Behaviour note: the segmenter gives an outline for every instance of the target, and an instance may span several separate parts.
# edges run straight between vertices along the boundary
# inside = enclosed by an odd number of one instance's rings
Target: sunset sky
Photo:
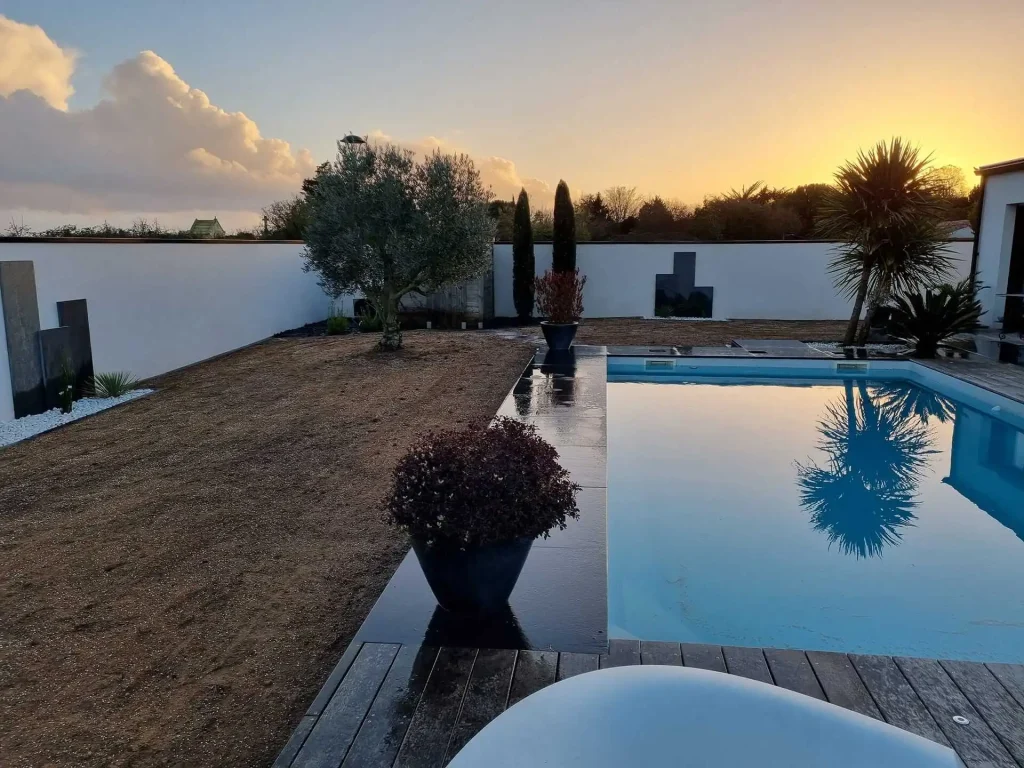
[[[315,163],[333,157],[335,139],[348,132],[384,135],[416,148],[439,146],[471,153],[497,195],[508,198],[524,184],[542,206],[561,177],[578,193],[621,184],[689,202],[761,179],[776,187],[828,180],[836,165],[876,140],[902,134],[934,154],[938,163],[972,167],[1024,155],[1024,1],[893,0],[834,3],[817,0],[763,0],[591,2],[412,3],[232,2],[122,3],[104,0],[87,3],[0,0],[0,231],[12,217],[38,228],[58,221],[123,223],[138,215],[157,216],[168,226],[188,226],[193,215],[219,215],[229,228],[252,224],[261,205],[292,193]]]

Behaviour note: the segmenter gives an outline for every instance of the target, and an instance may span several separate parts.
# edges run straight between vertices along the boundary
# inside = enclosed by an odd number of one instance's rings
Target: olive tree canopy
[[[361,292],[382,322],[381,348],[396,349],[402,345],[398,314],[400,298],[410,293],[427,293],[481,274],[488,267],[495,224],[486,211],[489,197],[469,156],[435,152],[418,162],[414,153],[393,145],[356,145],[339,142],[337,158],[331,167],[320,174],[310,199],[309,221],[306,229],[305,270],[316,272],[324,289],[335,298],[344,293]]]

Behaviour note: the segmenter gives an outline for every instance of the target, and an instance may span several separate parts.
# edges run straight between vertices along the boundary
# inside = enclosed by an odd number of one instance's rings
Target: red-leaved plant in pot
[[[583,312],[583,288],[587,280],[577,270],[558,272],[549,270],[541,277],[535,279],[536,304],[541,315],[546,318],[541,325],[549,350],[560,351],[568,350],[571,346]]]
[[[401,459],[394,472],[393,485],[386,502],[386,521],[409,533],[414,550],[437,601],[444,608],[455,612],[494,613],[506,605],[534,541],[556,527],[564,529],[568,519],[580,516],[574,499],[579,488],[557,461],[557,450],[538,435],[534,426],[501,417],[490,426],[427,434]]]

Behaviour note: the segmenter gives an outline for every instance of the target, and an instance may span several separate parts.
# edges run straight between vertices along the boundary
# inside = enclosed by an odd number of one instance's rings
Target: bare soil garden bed
[[[417,434],[491,417],[531,355],[526,346],[478,333],[411,332],[401,353],[381,356],[371,335],[305,339],[277,339],[157,380],[158,393],[0,452],[0,762],[5,766],[125,765],[254,766],[270,764],[404,554],[407,543],[380,521],[379,506],[394,464]]]

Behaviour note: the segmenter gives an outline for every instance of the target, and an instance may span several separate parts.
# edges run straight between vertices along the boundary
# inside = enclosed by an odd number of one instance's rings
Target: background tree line
[[[815,239],[816,224],[831,186],[821,183],[802,185],[792,189],[768,187],[764,182],[756,182],[747,187],[708,197],[694,209],[679,201],[656,196],[645,198],[633,187],[612,187],[598,193],[582,195],[574,204],[576,241],[615,241],[648,240],[681,241]],[[980,185],[968,190],[962,169],[950,165],[932,170],[943,219],[947,221],[968,220],[976,230]],[[490,204],[490,214],[496,221],[496,236],[499,241],[512,241],[515,201],[494,200]],[[531,221],[534,241],[552,240],[554,220],[552,210],[540,208],[532,210]]]

